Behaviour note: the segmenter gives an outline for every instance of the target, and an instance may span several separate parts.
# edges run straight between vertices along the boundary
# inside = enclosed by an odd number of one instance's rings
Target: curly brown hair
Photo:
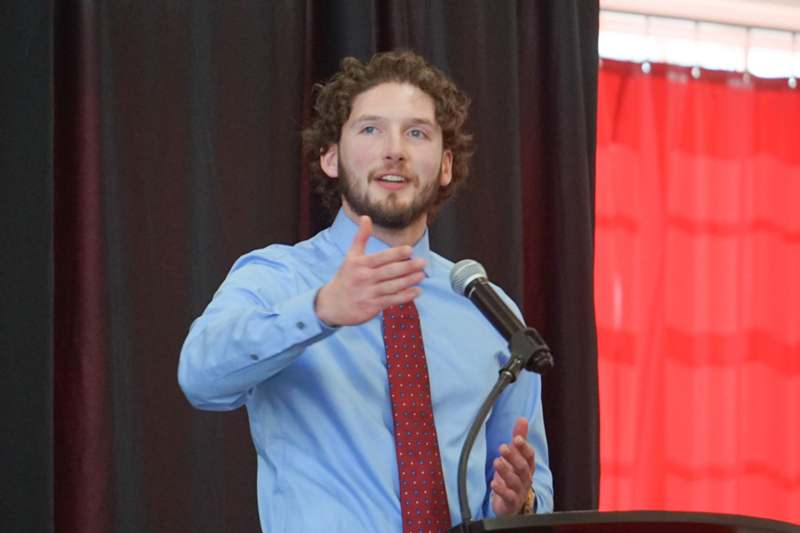
[[[380,84],[388,82],[408,83],[417,87],[434,99],[436,120],[442,129],[444,149],[453,152],[452,178],[448,186],[442,186],[429,214],[433,215],[445,200],[451,197],[463,183],[469,172],[468,164],[473,152],[473,137],[462,129],[468,114],[470,100],[442,71],[426,62],[421,56],[405,49],[375,54],[366,64],[353,57],[347,57],[342,60],[340,69],[327,83],[314,85],[316,96],[311,125],[302,132],[305,157],[309,164],[311,181],[314,191],[320,194],[324,206],[334,215],[341,205],[341,194],[338,180],[329,178],[321,169],[320,156],[326,152],[330,146],[339,143],[342,127],[349,117],[354,97]]]

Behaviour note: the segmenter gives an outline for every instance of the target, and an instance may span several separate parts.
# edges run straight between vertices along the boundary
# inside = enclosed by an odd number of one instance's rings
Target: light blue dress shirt
[[[296,246],[272,245],[239,258],[204,312],[192,325],[180,355],[178,378],[185,395],[194,406],[208,410],[231,410],[245,404],[258,461],[258,504],[262,530],[272,533],[325,532],[401,532],[402,528],[391,408],[380,314],[362,325],[328,328],[314,315],[314,295],[338,270],[358,228],[341,210],[332,226]],[[427,231],[414,248],[414,256],[427,259],[421,295],[415,300],[419,313],[430,378],[432,404],[452,522],[460,523],[456,468],[467,430],[508,356],[506,342],[470,302],[450,289],[449,274],[453,263],[430,251]],[[537,453],[534,480],[538,512],[552,511],[552,482],[541,405],[539,375],[524,372],[501,396],[475,443],[468,467],[468,491],[473,518],[492,517],[489,484],[500,444],[510,442],[514,422],[519,415],[529,419],[529,440]],[[389,247],[371,236],[365,250],[372,254]]]

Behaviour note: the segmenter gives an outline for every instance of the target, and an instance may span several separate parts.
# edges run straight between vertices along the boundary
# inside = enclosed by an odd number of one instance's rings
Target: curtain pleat
[[[109,385],[107,280],[104,259],[106,250],[103,226],[103,182],[100,165],[102,145],[101,129],[97,21],[93,8],[63,3],[55,5],[55,16],[60,22],[55,33],[54,80],[54,133],[53,262],[55,266],[53,286],[53,399],[55,523],[58,531],[96,533],[110,530],[113,510],[112,481],[111,415],[108,405]]]
[[[3,67],[0,95],[0,403],[0,527],[6,532],[54,532],[53,485],[53,249],[53,89],[52,84],[53,52],[53,7],[51,2],[6,2],[2,8],[0,39],[0,63]]]

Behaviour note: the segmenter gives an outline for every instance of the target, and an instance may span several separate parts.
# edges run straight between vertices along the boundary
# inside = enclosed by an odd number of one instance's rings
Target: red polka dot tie
[[[432,409],[427,365],[416,306],[412,303],[388,307],[383,313],[384,336],[399,476],[400,499],[404,533],[441,532],[450,528],[451,524]]]

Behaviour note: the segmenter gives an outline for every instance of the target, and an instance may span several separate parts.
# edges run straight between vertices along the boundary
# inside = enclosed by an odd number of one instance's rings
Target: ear
[[[445,187],[451,182],[452,178],[452,169],[453,155],[450,150],[444,150],[442,157],[441,166],[440,183],[440,187]]]
[[[338,178],[339,174],[338,167],[338,144],[330,144],[327,148],[320,156],[320,167],[327,176],[331,178]]]

